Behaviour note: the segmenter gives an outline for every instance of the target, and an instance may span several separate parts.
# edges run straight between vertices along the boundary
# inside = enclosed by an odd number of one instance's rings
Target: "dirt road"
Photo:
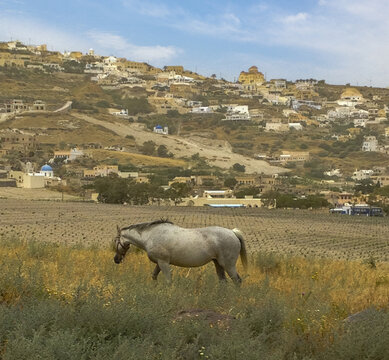
[[[110,130],[123,137],[130,135],[134,136],[136,143],[140,145],[147,141],[153,141],[158,145],[164,145],[177,157],[189,157],[197,153],[202,157],[207,158],[210,165],[226,169],[230,168],[233,164],[238,163],[244,165],[247,173],[263,173],[269,175],[278,173],[284,173],[289,170],[282,168],[269,165],[267,162],[251,158],[238,154],[232,152],[231,146],[227,143],[223,144],[218,142],[216,146],[211,146],[201,142],[197,136],[196,139],[185,138],[173,135],[162,135],[154,133],[146,129],[144,125],[139,123],[124,124],[117,122],[106,122],[87,115],[73,112],[72,115],[75,117],[93,124],[98,125]]]

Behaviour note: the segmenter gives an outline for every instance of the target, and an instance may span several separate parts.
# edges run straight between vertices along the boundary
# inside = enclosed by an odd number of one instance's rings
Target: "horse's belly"
[[[170,264],[177,266],[186,267],[197,267],[202,266],[206,264],[216,257],[212,254],[208,252],[200,251],[202,252],[196,251],[192,251],[194,252],[189,252],[185,254],[177,254],[173,253],[171,256],[170,260]]]

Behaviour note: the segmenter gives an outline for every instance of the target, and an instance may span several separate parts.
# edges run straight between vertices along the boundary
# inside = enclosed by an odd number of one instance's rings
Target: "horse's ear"
[[[118,224],[117,226],[117,232],[120,233],[121,229]]]

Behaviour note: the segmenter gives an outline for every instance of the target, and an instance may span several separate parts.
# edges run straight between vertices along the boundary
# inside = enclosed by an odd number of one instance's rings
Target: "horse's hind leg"
[[[227,272],[230,277],[234,282],[235,284],[240,285],[242,282],[242,280],[237,271],[235,266],[233,266],[231,267],[226,269]]]
[[[169,284],[171,284],[172,280],[171,272],[170,267],[168,262],[162,260],[158,260],[158,265],[160,269],[166,278]]]
[[[157,280],[158,274],[159,274],[161,270],[158,264],[155,267],[154,272],[153,270],[152,278],[153,280]]]
[[[225,281],[226,279],[224,268],[218,263],[216,259],[213,260],[213,261],[215,265],[216,271],[217,274],[220,281]]]

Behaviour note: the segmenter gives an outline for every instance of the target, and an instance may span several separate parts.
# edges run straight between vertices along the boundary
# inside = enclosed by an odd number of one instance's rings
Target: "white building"
[[[117,116],[128,116],[128,109],[122,109],[118,112],[113,112],[110,114]]]
[[[248,105],[243,105],[229,104],[227,105],[223,105],[223,107],[227,108],[227,112],[230,112],[244,114],[249,114],[249,112]]]
[[[156,125],[153,130],[156,133],[164,135],[168,135],[168,128],[167,126],[163,127],[160,125]]]
[[[224,118],[223,121],[250,121],[251,119],[250,115],[247,113],[237,113],[233,112],[235,113],[228,113],[227,112],[225,120]]]
[[[363,143],[362,147],[362,151],[369,152],[373,152],[378,151],[378,141],[375,136],[366,136]]]
[[[352,178],[353,180],[358,181],[369,179],[374,173],[374,171],[372,170],[357,170],[353,173]]]
[[[342,106],[355,107],[355,106],[364,102],[364,99],[362,95],[357,89],[353,88],[346,88],[341,95],[340,99],[336,102]]]
[[[316,85],[318,81],[314,79],[298,79],[300,80],[296,80],[295,85],[297,90],[307,90],[311,89]]]
[[[117,58],[113,56],[109,56],[109,57],[104,58],[103,62],[105,62],[103,63],[107,65],[109,64],[113,64],[117,62]]]
[[[364,127],[362,128],[366,127],[366,123],[368,122],[368,119],[358,118],[356,119],[354,119],[353,122],[355,127]]]
[[[62,159],[65,163],[69,161],[72,161],[80,157],[84,156],[84,152],[81,150],[77,148],[73,148],[68,151],[55,151],[54,154],[54,158],[49,161],[49,163],[51,163],[55,160],[53,159]]]
[[[298,130],[299,131],[303,130],[303,127],[301,123],[290,123],[288,124],[290,129]]]
[[[54,173],[52,167],[46,164],[45,165],[41,167],[40,173],[36,174],[36,175],[40,174],[41,176],[48,177],[54,177]]]
[[[342,173],[341,173],[340,169],[334,169],[324,172],[324,175],[331,177],[335,177],[334,176],[338,177],[342,177]]]
[[[197,106],[199,107],[193,107],[191,111],[191,113],[202,114],[208,114],[214,112],[211,110],[213,109],[207,106],[205,107],[201,106]]]

